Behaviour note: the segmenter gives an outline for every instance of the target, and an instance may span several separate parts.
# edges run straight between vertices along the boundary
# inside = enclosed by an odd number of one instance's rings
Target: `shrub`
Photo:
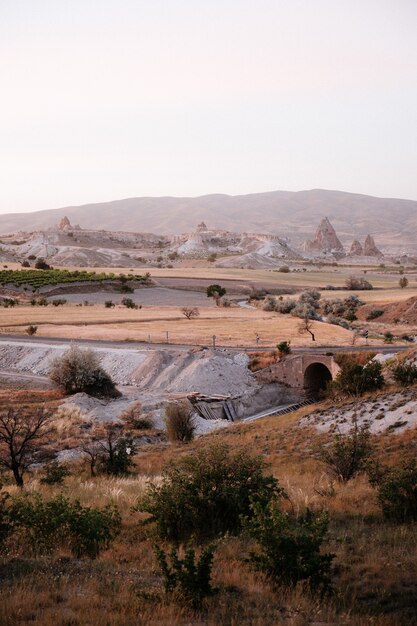
[[[327,467],[336,478],[343,482],[347,482],[364,469],[372,453],[369,429],[364,426],[359,428],[355,417],[353,421],[353,427],[349,433],[343,435],[339,433],[335,435],[331,444],[327,447],[322,447],[319,454],[319,458],[325,463]]]
[[[166,554],[160,546],[155,545],[154,550],[158,563],[162,573],[165,592],[173,597],[175,601],[181,604],[191,605],[193,609],[199,609],[204,599],[215,592],[211,584],[211,575],[214,552],[214,546],[206,546],[201,552],[200,556],[197,561],[195,551],[190,545],[185,550],[184,559],[180,558],[178,550],[172,549],[170,555],[170,563],[168,563],[168,559]]]
[[[120,428],[116,426],[109,426],[107,429],[105,442],[101,446],[101,451],[98,457],[98,467],[100,472],[110,475],[117,476],[127,476],[131,471],[134,466],[133,457],[136,452],[136,448],[131,434],[120,435]]]
[[[294,586],[300,581],[307,581],[312,588],[328,588],[330,584],[331,565],[334,555],[328,553],[322,554],[320,550],[328,529],[328,516],[324,513],[312,513],[308,508],[304,515],[297,517],[291,516],[280,509],[278,502],[274,500],[265,507],[258,503],[252,505],[252,516],[244,519],[244,525],[248,533],[258,543],[259,549],[255,552],[251,552],[250,561],[256,569],[263,572],[273,583]]]
[[[404,364],[399,364],[393,368],[392,373],[395,381],[399,384],[405,387],[414,384],[417,380],[417,369],[416,365],[403,363]]]
[[[98,396],[116,397],[120,395],[116,388],[114,383],[111,378],[101,367],[97,356],[91,349],[83,350],[75,346],[73,346],[61,356],[56,358],[52,364],[50,372],[50,377],[53,382],[64,389],[67,394],[71,394],[82,392]]]
[[[70,475],[69,469],[64,465],[59,464],[57,461],[53,461],[53,462],[46,466],[45,473],[40,482],[44,484],[53,485],[58,484],[62,484],[65,478]]]
[[[172,442],[188,443],[193,439],[195,430],[195,422],[191,405],[186,401],[181,402],[170,403],[166,405],[164,418],[168,440]]]
[[[292,312],[295,308],[297,305],[296,301],[294,299],[286,298],[288,299],[278,300],[275,304],[275,311],[282,314],[288,314]]]
[[[31,336],[35,335],[38,329],[39,328],[35,325],[32,325],[32,324],[27,327],[25,332],[30,336]]]
[[[278,272],[283,273],[288,273],[290,272],[290,268],[287,266],[281,266],[278,270]]]
[[[44,270],[48,270],[52,269],[50,265],[42,258],[38,258],[35,264],[35,268],[37,269]]]
[[[66,304],[67,300],[63,298],[58,298],[60,299],[56,299],[52,300],[53,307],[54,306],[61,306],[65,304]]]
[[[345,281],[345,286],[347,290],[372,290],[373,286],[370,282],[365,279],[360,277],[351,276]]]
[[[378,499],[383,511],[384,516],[395,521],[402,522],[413,521],[417,520],[417,466],[415,458],[404,461],[400,464],[390,468],[382,469],[376,466],[370,468],[369,475],[371,484],[378,489]]]
[[[167,464],[162,473],[162,482],[157,485],[150,485],[139,509],[151,515],[149,522],[154,522],[159,536],[177,541],[182,540],[188,541],[192,537],[204,541],[226,533],[237,533],[242,529],[241,516],[252,516],[251,501],[265,507],[274,494],[283,495],[284,492],[274,477],[264,475],[265,464],[261,457],[249,455],[246,451],[232,452],[227,445],[219,444],[206,447]]]
[[[107,300],[104,302],[105,308],[114,308],[115,306],[115,305],[112,300]]]
[[[366,318],[369,322],[370,321],[379,317],[383,315],[385,311],[382,309],[372,309],[368,314]]]
[[[372,361],[364,366],[353,363],[346,363],[342,368],[335,380],[331,385],[331,389],[340,391],[348,395],[359,396],[368,391],[374,391],[382,388],[385,382],[382,373],[382,367],[380,363],[376,361]]]
[[[12,500],[10,507],[10,514],[14,524],[14,531],[21,532],[21,537],[36,554],[53,552],[57,547],[68,546],[74,556],[96,558],[103,549],[107,548],[119,533],[121,525],[121,519],[117,508],[111,505],[101,509],[82,506],[79,501],[72,502],[60,494],[47,502],[38,493],[33,496],[26,495]]]
[[[125,306],[127,308],[133,309],[137,309],[138,307],[138,305],[130,298],[124,298],[121,300],[121,304]]]
[[[21,267],[25,267],[26,268],[30,267],[30,265],[29,261],[25,260],[21,263]]]
[[[400,277],[399,284],[400,288],[402,289],[407,287],[409,283],[408,279],[404,276],[401,279]]]
[[[282,342],[278,343],[276,347],[277,347],[278,352],[282,355],[287,355],[291,353],[291,349],[290,342],[286,341],[280,341]]]
[[[394,335],[389,331],[388,331],[384,333],[384,343],[390,344],[393,343],[394,339]]]

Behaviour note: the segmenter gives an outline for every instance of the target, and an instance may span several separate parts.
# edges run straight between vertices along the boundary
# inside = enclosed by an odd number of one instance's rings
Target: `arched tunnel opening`
[[[304,389],[308,397],[317,398],[321,397],[326,389],[328,384],[332,379],[332,375],[328,367],[321,363],[311,363],[306,369],[304,373]]]

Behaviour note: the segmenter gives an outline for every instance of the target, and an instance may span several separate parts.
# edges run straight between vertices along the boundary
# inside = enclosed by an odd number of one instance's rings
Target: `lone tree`
[[[298,327],[298,330],[299,334],[304,334],[309,333],[311,337],[312,341],[315,341],[315,335],[312,329],[314,325],[314,323],[307,314],[302,319]]]
[[[200,314],[199,309],[196,307],[184,307],[180,309],[182,313],[188,320],[198,317]]]
[[[402,289],[407,287],[409,283],[408,279],[404,276],[400,278],[399,283],[400,288]]]
[[[212,297],[215,301],[217,306],[220,306],[220,301],[222,297],[226,294],[226,289],[217,284],[212,284],[207,287],[207,297]]]
[[[50,377],[53,382],[64,389],[67,394],[72,394],[84,392],[94,396],[117,397],[120,395],[113,381],[109,375],[101,366],[97,355],[91,349],[83,350],[73,345],[69,350],[54,360],[50,372]]]
[[[35,413],[29,413],[20,408],[9,407],[8,409],[0,413],[0,466],[12,472],[16,483],[20,487],[24,487],[23,475],[34,461],[35,454],[41,447],[43,441],[50,431],[51,413],[39,408]]]

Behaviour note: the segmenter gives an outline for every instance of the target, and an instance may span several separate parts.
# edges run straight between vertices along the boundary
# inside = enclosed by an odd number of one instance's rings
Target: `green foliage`
[[[138,305],[130,298],[129,298],[126,297],[121,300],[121,304],[127,308],[133,309],[137,309],[138,307]]]
[[[66,304],[67,300],[63,298],[53,299],[52,302],[53,306],[57,307]]]
[[[48,270],[52,269],[50,265],[42,258],[38,258],[38,259],[35,264],[35,268],[39,270]]]
[[[394,339],[394,335],[389,331],[388,331],[384,333],[384,343],[390,344],[393,343]]]
[[[116,507],[109,505],[102,509],[82,506],[78,500],[72,502],[61,494],[47,501],[43,500],[39,494],[31,495],[26,495],[11,499],[9,511],[13,524],[13,532],[18,533],[22,542],[27,543],[29,548],[36,554],[51,553],[58,547],[67,546],[76,557],[86,556],[92,558],[96,558],[102,550],[107,548],[120,532],[121,522],[120,515]]]
[[[194,438],[195,424],[192,407],[188,401],[182,402],[173,402],[166,405],[164,418],[167,436],[170,442],[189,443]]]
[[[381,469],[377,466],[370,467],[369,476],[371,484],[378,489],[378,499],[385,517],[392,520],[400,522],[417,521],[417,465],[416,460],[412,458],[390,468]]]
[[[348,395],[359,396],[368,391],[374,391],[382,388],[385,382],[382,372],[382,367],[380,363],[376,361],[372,361],[364,366],[353,363],[346,363],[342,368],[338,375],[331,385],[331,390],[336,390]]]
[[[133,439],[130,435],[118,436],[116,430],[109,428],[106,439],[106,443],[98,459],[99,471],[114,476],[127,476],[131,471],[134,466],[133,457],[136,452],[136,448]]]
[[[290,342],[286,341],[281,341],[281,342],[277,344],[277,349],[279,353],[284,355],[289,354],[291,353],[291,349]]]
[[[409,283],[408,279],[404,276],[400,278],[399,283],[400,288],[402,289],[407,287]]]
[[[0,284],[4,286],[9,285],[13,285],[17,286],[28,285],[36,289],[42,287],[77,282],[97,282],[110,281],[115,279],[114,274],[98,273],[91,271],[84,271],[78,270],[72,271],[61,269],[46,269],[41,271],[33,269],[31,270],[0,270]],[[142,283],[148,283],[150,276],[148,273],[144,275],[136,275],[131,278]]]
[[[188,541],[193,537],[203,542],[226,533],[238,533],[241,529],[241,515],[251,516],[250,502],[266,505],[274,494],[285,494],[274,477],[264,475],[265,464],[261,457],[249,455],[246,451],[232,452],[227,445],[218,444],[203,448],[166,465],[162,474],[162,482],[157,485],[150,485],[138,509],[152,515],[149,521],[155,523],[158,534],[162,537],[177,541]]]
[[[362,470],[366,469],[366,465],[372,453],[372,446],[370,442],[370,436],[369,429],[365,427],[358,428],[356,417],[353,421],[353,426],[349,433],[343,435],[339,433],[335,434],[332,442],[329,446],[320,448],[319,458],[325,463],[327,467],[335,476],[339,480],[343,482],[347,482],[355,476]]]
[[[290,268],[287,266],[281,266],[278,270],[278,272],[283,273],[288,273],[290,272]]]
[[[400,385],[405,387],[416,383],[417,379],[417,367],[412,364],[402,363],[395,366],[392,371],[393,376],[395,381]]]
[[[41,479],[41,483],[50,485],[61,484],[63,483],[65,478],[70,475],[70,471],[66,466],[61,464],[54,460],[53,462],[46,466],[45,475]]]
[[[211,584],[211,575],[214,552],[214,546],[210,545],[205,547],[201,552],[200,557],[196,560],[195,550],[190,546],[186,547],[183,560],[180,558],[178,550],[172,549],[170,555],[170,564],[167,555],[159,545],[155,545],[154,550],[163,578],[165,592],[173,597],[175,601],[181,604],[191,605],[193,609],[199,609],[204,599],[215,592]]]
[[[215,299],[220,298],[226,294],[226,289],[222,287],[218,284],[213,284],[208,286],[206,291],[207,295],[207,297],[214,297]]]
[[[382,309],[372,309],[368,314],[366,318],[369,322],[370,321],[377,318],[382,316],[383,315],[385,311]]]
[[[273,583],[290,586],[294,586],[300,581],[307,581],[312,588],[328,589],[330,585],[331,565],[334,555],[328,553],[322,554],[320,550],[328,529],[328,517],[326,513],[312,513],[308,508],[304,515],[297,517],[291,516],[280,509],[278,501],[274,500],[265,507],[258,503],[252,505],[252,515],[243,519],[244,527],[249,534],[258,544],[258,550],[250,553],[250,561],[257,570],[263,572]]]
[[[95,396],[116,397],[120,395],[115,386],[110,376],[101,368],[99,360],[96,354],[91,349],[83,350],[73,345],[70,349],[53,361],[50,372],[50,377],[53,382],[64,389],[67,394],[71,394],[82,392]]]
[[[112,300],[106,300],[104,304],[105,306],[105,308],[114,308],[115,306],[115,305]]]

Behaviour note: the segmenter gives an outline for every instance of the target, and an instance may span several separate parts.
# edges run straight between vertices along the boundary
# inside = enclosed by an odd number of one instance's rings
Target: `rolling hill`
[[[0,215],[0,233],[5,234],[22,230],[30,231],[47,228],[55,224],[66,214],[73,223],[79,223],[82,228],[147,232],[162,234],[188,232],[194,230],[197,223],[203,220],[211,227],[232,230],[275,233],[289,237],[296,242],[312,236],[318,222],[324,215],[328,216],[342,241],[346,241],[372,233],[377,239],[377,243],[398,248],[414,244],[417,232],[417,201],[376,197],[338,191],[321,190],[317,189],[297,192],[277,191],[234,196],[215,194],[196,197],[153,197],[131,198],[107,202],[32,212]]]

